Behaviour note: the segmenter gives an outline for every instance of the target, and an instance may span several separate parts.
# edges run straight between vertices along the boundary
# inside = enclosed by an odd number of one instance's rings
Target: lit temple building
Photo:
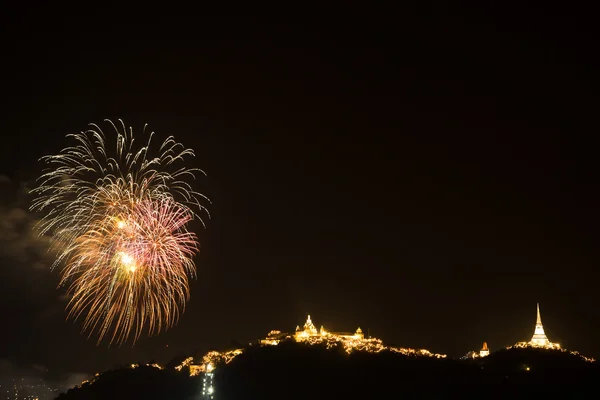
[[[525,348],[529,347],[556,350],[580,357],[587,362],[596,362],[595,358],[584,356],[577,351],[563,349],[559,343],[550,342],[546,335],[543,327],[538,302],[537,307],[537,316],[534,334],[529,342],[519,342],[512,346],[507,347],[507,349],[518,348]]]
[[[530,342],[532,346],[543,347],[552,347],[550,342],[546,336],[544,330],[541,319],[540,311],[539,306],[539,302],[537,305],[537,316],[535,328],[534,333]],[[559,344],[553,344],[559,347]]]
[[[294,334],[283,333],[277,329],[270,332],[265,339],[260,340],[260,345],[277,345],[285,340],[290,340],[311,345],[323,344],[328,348],[333,348],[338,346],[342,346],[348,354],[354,351],[362,351],[376,353],[386,350],[391,352],[414,356],[430,356],[444,359],[446,355],[432,353],[424,349],[415,350],[415,349],[385,346],[381,340],[376,338],[365,338],[360,326],[354,333],[348,332],[329,332],[322,326],[318,331],[309,314],[303,328],[297,326]]]
[[[472,359],[484,357],[488,356],[490,353],[489,349],[487,345],[487,342],[483,342],[483,344],[481,350],[477,351],[470,351],[464,356],[460,358],[462,359]]]
[[[488,356],[490,353],[486,342],[483,342],[483,344],[482,348],[479,353],[479,356],[482,357]]]
[[[304,325],[304,329],[301,330],[299,326],[297,327],[294,335],[294,339],[298,342],[302,342],[312,337],[322,337],[331,336],[340,338],[345,339],[353,339],[360,340],[364,339],[364,335],[359,326],[355,333],[339,332],[327,332],[322,325],[318,332],[311,319],[309,314],[307,320]]]
[[[516,347],[533,347],[553,349],[560,349],[561,347],[559,343],[554,343],[549,341],[546,335],[542,324],[540,311],[538,302],[537,307],[537,316],[535,328],[533,336],[529,342],[523,342],[517,343]]]
[[[292,335],[276,330],[270,331],[265,339],[260,340],[260,344],[265,345],[278,345],[282,340],[289,339],[293,339],[297,342],[305,342],[313,339],[330,337],[331,338],[363,340],[364,335],[360,327],[353,333],[345,332],[327,332],[322,325],[318,331],[316,328],[311,319],[309,314],[307,320],[302,330],[298,325],[293,335]]]
[[[316,340],[328,338],[332,339],[349,340],[364,340],[364,335],[360,327],[353,333],[347,332],[329,332],[322,326],[318,331],[312,321],[309,314],[303,328],[303,329],[297,326],[294,334],[292,335],[276,330],[271,331],[265,339],[260,340],[260,344],[265,345],[277,345],[283,340],[292,339],[298,342],[312,342]]]

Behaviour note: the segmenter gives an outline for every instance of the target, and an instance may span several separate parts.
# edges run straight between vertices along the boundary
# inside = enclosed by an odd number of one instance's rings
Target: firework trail
[[[210,216],[202,203],[209,201],[205,196],[193,190],[190,183],[201,170],[185,168],[185,158],[195,154],[170,137],[159,145],[152,147],[153,131],[140,146],[121,120],[119,127],[107,119],[116,140],[108,142],[103,130],[96,124],[90,124],[90,130],[66,136],[76,143],[56,154],[41,158],[50,167],[39,177],[40,185],[33,191],[36,196],[30,209],[44,213],[38,227],[41,234],[50,233],[58,254],[52,268],[61,267],[61,286],[66,286],[71,297],[68,316],[76,319],[83,318],[83,331],[99,333],[98,345],[106,335],[120,344],[132,336],[134,343],[146,329],[150,336],[175,325],[189,298],[189,277],[195,277],[193,258],[199,247],[197,237],[185,228],[191,220],[197,219],[204,225],[202,215]]]

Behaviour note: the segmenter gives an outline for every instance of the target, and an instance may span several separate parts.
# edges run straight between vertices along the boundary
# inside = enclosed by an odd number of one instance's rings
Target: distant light
[[[530,371],[530,367],[526,367],[526,370],[529,371]]]

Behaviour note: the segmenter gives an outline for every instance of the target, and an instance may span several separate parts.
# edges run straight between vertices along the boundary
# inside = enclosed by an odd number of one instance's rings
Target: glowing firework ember
[[[123,342],[132,334],[134,343],[146,328],[150,336],[175,324],[189,297],[188,279],[195,276],[194,256],[198,249],[197,237],[185,227],[196,217],[204,225],[200,213],[209,214],[200,201],[209,199],[194,190],[188,182],[201,170],[189,169],[180,165],[192,152],[170,137],[154,151],[151,146],[153,132],[142,146],[136,147],[132,132],[120,121],[122,130],[108,120],[116,134],[116,142],[109,142],[98,125],[90,124],[91,130],[68,136],[78,143],[64,149],[58,154],[41,158],[53,168],[42,173],[40,186],[33,191],[37,196],[31,208],[45,213],[38,227],[41,233],[51,233],[59,254],[53,266],[62,266],[60,286],[67,286],[71,299],[68,305],[70,318],[84,318],[83,331],[99,332],[98,344],[106,334],[114,341]],[[114,150],[106,143],[115,143]]]

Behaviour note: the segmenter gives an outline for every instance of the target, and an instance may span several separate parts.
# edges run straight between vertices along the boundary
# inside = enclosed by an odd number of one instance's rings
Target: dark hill
[[[252,348],[215,372],[216,390],[219,400],[240,399],[297,399],[306,398],[319,399],[346,398],[355,399],[406,396],[413,398],[445,398],[449,396],[483,398],[531,398],[560,395],[571,398],[578,393],[586,393],[599,382],[600,373],[597,363],[591,364],[574,355],[557,351],[526,349],[515,349],[499,351],[484,359],[469,361],[420,357],[409,357],[385,351],[377,354],[359,353],[347,354],[314,346],[309,348],[296,343],[285,343],[279,346],[267,348]]]
[[[161,400],[171,399],[176,400],[187,400],[198,399],[197,390],[201,386],[200,377],[189,378],[188,371],[177,372],[171,369],[161,369],[145,366],[141,366],[134,369],[130,368],[121,368],[104,372],[91,383],[85,383],[64,393],[59,395],[57,399],[64,400],[106,400],[111,399],[118,400],[125,399],[132,400],[136,399]]]
[[[589,363],[575,355],[558,351],[527,349],[502,350],[482,359],[465,361],[400,355],[386,351],[377,354],[363,353],[348,354],[338,349],[328,350],[323,347],[283,342],[279,346],[267,347],[251,346],[227,365],[218,365],[215,371],[215,400],[245,399],[381,399],[406,397],[411,398],[506,398],[513,399],[528,398],[587,398],[600,380],[599,363]],[[60,396],[60,400],[133,399],[200,399],[202,377],[189,377],[187,368],[179,372],[169,369],[161,370],[151,367],[139,367],[106,371],[91,384],[85,384]]]

